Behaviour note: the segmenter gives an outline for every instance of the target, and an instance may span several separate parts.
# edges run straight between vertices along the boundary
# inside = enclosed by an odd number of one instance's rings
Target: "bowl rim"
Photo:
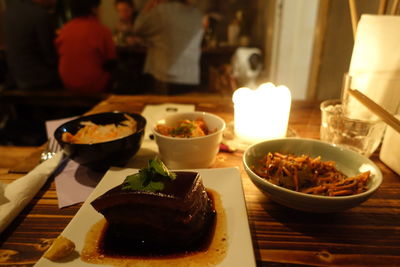
[[[142,114],[130,112],[117,111],[113,111],[111,112],[103,112],[86,115],[84,115],[66,122],[61,125],[57,127],[53,134],[53,137],[61,144],[73,145],[79,147],[88,147],[116,142],[130,137],[134,135],[141,134],[142,132],[144,133],[147,122],[146,118],[141,115]],[[61,138],[57,138],[56,133],[56,132],[61,131],[61,128],[63,128],[67,125],[81,121],[87,118],[99,117],[100,116],[106,115],[107,114],[125,114],[137,116],[143,119],[144,123],[143,127],[139,129],[135,132],[131,134],[117,139],[111,140],[105,142],[101,142],[89,144],[77,144],[63,141]]]
[[[245,169],[247,173],[251,180],[255,179],[264,183],[269,187],[279,191],[282,191],[299,197],[303,197],[318,200],[333,200],[331,201],[340,200],[349,200],[356,199],[371,195],[373,193],[379,188],[382,182],[383,178],[382,172],[376,164],[368,158],[354,151],[332,144],[320,140],[308,138],[302,138],[290,137],[288,138],[280,138],[262,141],[257,143],[253,144],[247,148],[243,154],[242,161]],[[263,143],[277,142],[281,142],[286,141],[290,142],[297,141],[304,141],[310,143],[314,143],[314,142],[340,150],[341,152],[350,153],[358,157],[364,158],[376,171],[375,180],[376,182],[364,192],[358,194],[347,196],[329,196],[313,195],[295,191],[272,183],[256,174],[248,165],[246,161],[246,157],[252,148]]]
[[[200,111],[194,111],[192,112],[179,112],[171,114],[168,115],[161,119],[157,120],[152,126],[152,130],[153,134],[159,138],[163,138],[167,140],[173,140],[179,142],[185,142],[204,139],[217,135],[224,131],[226,127],[226,123],[224,119],[223,119],[219,116],[212,113]],[[189,115],[197,114],[203,116],[209,116],[214,118],[222,122],[222,127],[216,131],[210,134],[203,136],[186,138],[182,137],[172,137],[160,134],[160,133],[155,130],[155,126],[159,124],[160,121],[164,121],[168,117],[176,115],[181,115],[183,116],[191,114]]]

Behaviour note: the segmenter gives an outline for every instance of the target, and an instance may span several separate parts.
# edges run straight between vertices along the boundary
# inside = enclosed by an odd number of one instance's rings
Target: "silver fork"
[[[54,138],[50,138],[47,143],[46,147],[42,153],[41,152],[40,162],[43,162],[47,160],[52,158],[57,152],[61,150],[61,148],[58,143]]]

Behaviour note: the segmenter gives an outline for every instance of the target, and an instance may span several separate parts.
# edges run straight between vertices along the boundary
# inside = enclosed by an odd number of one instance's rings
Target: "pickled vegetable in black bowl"
[[[134,156],[139,150],[143,140],[146,123],[145,118],[139,114],[134,113],[116,112],[108,112],[106,113],[100,113],[81,117],[70,121],[58,127],[54,133],[54,137],[58,142],[67,156],[78,163],[95,170],[104,170],[112,166],[124,166],[132,156]],[[93,142],[81,143],[76,143],[72,142],[73,138],[66,138],[66,135],[70,137],[76,135],[81,136],[81,133],[77,134],[79,130],[86,126],[84,124],[94,124],[106,128],[102,126],[122,126],[129,117],[136,121],[136,128],[134,132],[128,135],[107,141],[103,141],[93,140]],[[96,139],[96,132],[94,132],[91,138]],[[97,134],[100,135],[101,131]]]

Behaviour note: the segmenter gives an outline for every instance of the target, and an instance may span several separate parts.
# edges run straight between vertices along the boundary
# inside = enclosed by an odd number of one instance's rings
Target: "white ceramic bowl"
[[[217,130],[206,136],[190,138],[181,138],[165,136],[157,132],[154,124],[153,131],[159,150],[159,152],[164,163],[171,169],[182,169],[205,168],[211,166],[214,162],[217,154],[219,150],[219,146],[222,139],[222,134],[226,126],[225,121],[221,118],[208,112],[187,112],[183,113],[174,113],[158,121],[156,124],[164,124],[170,126],[176,126],[177,122],[187,119],[194,120],[202,116],[209,130]]]
[[[246,171],[253,183],[272,200],[285,206],[302,211],[321,213],[337,212],[354,207],[367,200],[379,187],[382,181],[382,174],[378,167],[369,159],[355,152],[323,142],[318,140],[294,138],[285,138],[265,141],[250,146],[245,152],[243,156],[243,163]],[[251,166],[257,166],[258,162],[269,152],[279,152],[287,154],[289,153],[297,155],[305,154],[314,157],[321,156],[321,160],[326,161],[336,161],[336,168],[348,176],[353,176],[361,172],[370,170],[371,174],[367,192],[349,196],[335,196],[335,197],[311,195],[291,190],[285,188],[271,183],[256,174],[251,170]]]

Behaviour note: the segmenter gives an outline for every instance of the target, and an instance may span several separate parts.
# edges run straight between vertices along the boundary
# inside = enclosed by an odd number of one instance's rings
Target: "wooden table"
[[[256,260],[259,266],[301,265],[334,266],[400,266],[400,177],[380,162],[376,154],[372,156],[372,160],[377,163],[384,175],[383,184],[373,197],[361,205],[348,211],[334,214],[310,214],[292,210],[272,202],[253,185],[243,169],[241,162],[242,152],[219,153],[214,167],[240,166]],[[0,237],[0,265],[19,266],[29,266],[34,264],[48,247],[52,239],[58,236],[79,209],[80,205],[58,209],[54,182],[51,178],[31,202]],[[95,106],[89,113],[115,110],[137,112],[141,112],[145,105],[168,102],[195,104],[197,110],[212,112],[222,117],[229,123],[233,118],[231,99],[219,97],[205,97],[183,96],[179,97],[141,96],[112,96]],[[293,102],[289,126],[301,137],[319,138],[320,112],[317,103]],[[21,165],[24,156],[28,156],[27,165],[36,164],[32,158],[40,152],[40,148],[22,148],[0,147],[0,180],[10,182],[23,174],[7,173],[17,164]]]

